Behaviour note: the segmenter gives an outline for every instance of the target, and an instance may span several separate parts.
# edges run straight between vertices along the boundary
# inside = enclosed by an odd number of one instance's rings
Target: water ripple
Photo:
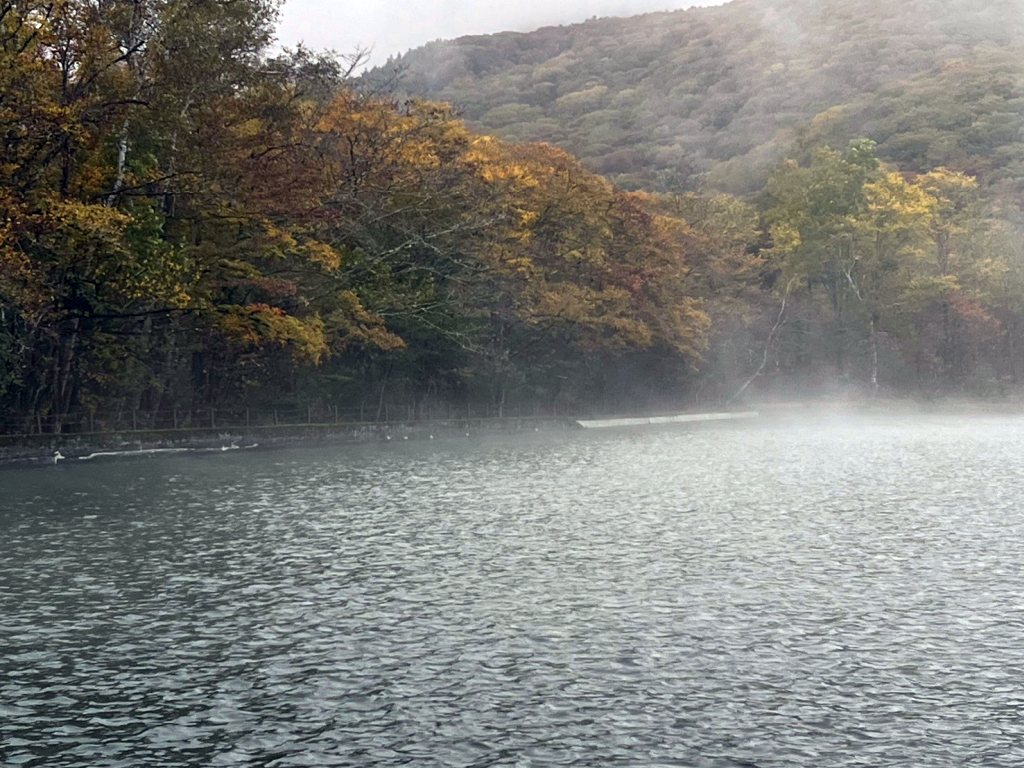
[[[1019,653],[1024,602],[1024,506],[1020,483],[1024,421],[943,419],[799,427],[394,447],[358,452],[309,450],[207,460],[171,459],[0,476],[0,764],[94,768],[121,766],[647,765],[707,767],[1024,765],[1024,662]]]

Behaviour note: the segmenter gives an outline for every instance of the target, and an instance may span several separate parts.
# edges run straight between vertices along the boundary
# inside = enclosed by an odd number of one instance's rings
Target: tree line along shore
[[[1024,286],[1020,207],[1006,189],[956,167],[908,168],[880,159],[873,140],[794,147],[756,192],[739,197],[702,188],[626,191],[551,144],[515,142],[471,131],[448,104],[395,97],[397,84],[353,76],[359,58],[271,49],[278,7],[262,0],[16,3],[0,8],[0,430],[13,434],[84,432],[86,413],[171,413],[312,408],[417,417],[467,408],[499,418],[524,413],[608,413],[731,404],[750,398],[813,393],[1006,396],[1016,391]]]

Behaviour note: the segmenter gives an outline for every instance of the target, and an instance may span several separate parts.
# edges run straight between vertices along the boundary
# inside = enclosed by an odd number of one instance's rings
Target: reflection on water
[[[405,446],[351,452],[331,449],[75,467],[0,476],[0,763],[31,766],[414,765],[943,766],[1024,764],[1024,489],[1024,421],[948,419],[698,432],[670,431],[526,442]]]

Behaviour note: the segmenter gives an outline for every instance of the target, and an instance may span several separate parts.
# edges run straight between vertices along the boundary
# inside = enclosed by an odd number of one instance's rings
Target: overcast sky
[[[390,56],[439,38],[448,39],[463,35],[508,31],[528,31],[542,26],[583,21],[593,16],[623,16],[702,5],[718,5],[724,0],[286,0],[278,33],[280,45],[292,47],[300,41],[316,49],[332,49],[345,54],[360,46],[373,48],[373,63],[381,63]]]

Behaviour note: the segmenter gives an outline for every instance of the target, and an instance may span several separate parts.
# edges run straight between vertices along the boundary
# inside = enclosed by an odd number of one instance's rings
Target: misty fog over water
[[[1021,490],[1024,418],[923,416],[822,421],[699,431],[667,430],[388,446],[358,450],[324,448],[0,473],[0,763],[31,766],[414,765],[947,766],[974,764],[1016,766],[1024,762],[1020,600],[1024,589],[1024,494]]]

